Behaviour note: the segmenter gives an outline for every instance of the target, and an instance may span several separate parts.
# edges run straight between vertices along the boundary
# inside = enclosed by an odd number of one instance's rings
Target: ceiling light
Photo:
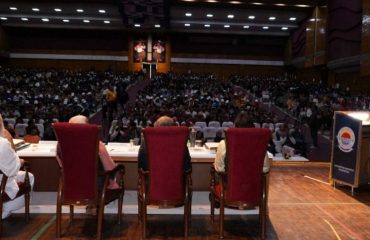
[[[272,21],[276,20],[276,17],[272,16],[268,18],[270,19],[268,20]]]
[[[185,16],[190,17],[192,16],[192,13],[185,13]]]
[[[286,4],[282,3],[278,3],[274,5],[278,6],[286,6]]]
[[[300,7],[312,7],[310,5],[298,4],[297,4],[293,6]]]
[[[85,20],[87,19],[83,20],[84,23],[90,23],[90,20]]]
[[[3,17],[0,18],[2,20],[7,20],[9,18]]]
[[[317,19],[313,18],[312,18],[308,21],[313,22]]]
[[[288,30],[288,27],[283,27],[280,29],[284,30]]]
[[[212,3],[217,3],[219,1],[215,0],[207,0],[207,2]]]
[[[101,9],[97,12],[104,14],[106,13],[106,10],[102,9]]]
[[[266,30],[270,28],[268,26],[264,26],[263,29]]]
[[[245,29],[249,29],[251,27],[247,25],[246,25],[242,27]]]
[[[160,28],[161,27],[160,24],[155,24],[155,28]]]
[[[142,25],[138,24],[134,24],[134,27],[140,27]]]
[[[84,10],[82,9],[76,9],[76,11],[80,13],[84,12]]]
[[[14,11],[19,10],[15,7],[9,7],[10,10]]]
[[[206,15],[208,18],[212,18],[213,16],[213,14],[208,14]]]
[[[231,4],[241,4],[241,2],[239,1],[230,1]]]
[[[58,8],[55,8],[54,11],[57,12],[62,12],[62,9]]]
[[[110,21],[106,20],[103,22],[106,24],[110,24]]]
[[[22,21],[28,21],[28,18],[21,18]]]
[[[71,21],[67,19],[63,19],[63,22],[67,23]]]
[[[194,2],[196,0],[184,0],[182,1],[189,2]]]
[[[296,19],[296,17],[290,17],[289,20],[291,21],[295,21]]]
[[[185,23],[184,25],[185,27],[189,27],[192,26],[188,23]]]
[[[248,16],[248,19],[255,19],[255,16],[251,15],[252,16]]]
[[[224,28],[230,28],[230,25],[224,25]]]
[[[227,16],[227,18],[232,19],[234,18],[234,15],[230,14]]]
[[[209,24],[205,24],[204,27],[208,28],[212,25]]]
[[[256,5],[263,5],[263,3],[258,2],[254,2],[251,4]]]
[[[49,19],[45,18],[41,19],[43,22],[49,22]]]
[[[38,8],[32,8],[32,11],[39,12],[41,10]]]

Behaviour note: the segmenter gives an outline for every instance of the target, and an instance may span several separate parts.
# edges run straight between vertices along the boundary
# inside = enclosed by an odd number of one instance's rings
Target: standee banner
[[[333,144],[332,169],[332,179],[354,186],[356,183],[356,168],[359,155],[358,149],[361,139],[360,133],[362,125],[361,121],[356,120],[345,114],[341,113],[335,113],[335,124]]]

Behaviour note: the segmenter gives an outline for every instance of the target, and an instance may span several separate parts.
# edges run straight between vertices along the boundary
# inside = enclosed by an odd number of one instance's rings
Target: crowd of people
[[[20,68],[12,68],[0,66],[0,109],[5,120],[11,118],[16,119],[15,124],[22,123],[28,124],[28,133],[35,132],[39,134],[38,129],[34,127],[34,123],[40,123],[44,125],[45,133],[44,139],[52,138],[53,134],[50,127],[51,123],[58,121],[67,121],[72,116],[79,114],[89,116],[97,111],[105,102],[104,90],[108,89],[113,85],[119,93],[125,92],[127,86],[138,80],[142,74],[138,73],[129,73],[121,72],[115,73],[111,71],[99,72],[91,70],[86,72],[82,71],[72,71],[44,70]],[[14,134],[14,127],[5,122],[6,127]]]

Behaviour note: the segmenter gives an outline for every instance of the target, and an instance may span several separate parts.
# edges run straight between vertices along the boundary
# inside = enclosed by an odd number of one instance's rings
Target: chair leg
[[[214,222],[214,213],[215,203],[215,199],[213,194],[211,191],[210,196],[211,204],[210,209],[211,207],[210,211],[211,210],[210,216],[211,214],[211,221]]]
[[[220,199],[220,212],[219,223],[220,239],[223,239],[224,237],[224,203],[223,199]]]
[[[61,237],[61,222],[62,208],[61,203],[58,202],[57,205],[56,223],[56,237],[59,238]]]
[[[74,213],[74,206],[72,205],[70,205],[70,221],[72,222],[73,221]]]
[[[3,208],[3,204],[4,203],[0,202],[0,238],[2,234],[2,216]]]
[[[266,230],[267,218],[266,210],[265,206],[262,205],[259,210],[260,220],[260,229],[261,239],[265,239],[266,234]]]
[[[104,206],[98,206],[98,215],[97,232],[97,238],[98,240],[102,239],[102,230],[103,220],[104,210]]]
[[[118,224],[121,224],[122,218],[122,212],[123,198],[123,194],[121,195],[120,196],[118,200],[118,217],[117,221],[118,219]]]
[[[30,216],[30,194],[31,193],[27,192],[24,197],[25,197],[25,218],[27,222],[29,222]]]
[[[141,213],[142,219],[141,225],[142,223],[142,238],[145,239],[146,239],[147,233],[146,233],[147,217],[147,207],[145,202],[140,203],[142,204],[142,209]]]
[[[189,214],[188,216],[189,210],[189,206],[188,201],[187,199],[184,205],[184,235],[186,239],[188,237],[189,225],[188,227],[189,223]]]

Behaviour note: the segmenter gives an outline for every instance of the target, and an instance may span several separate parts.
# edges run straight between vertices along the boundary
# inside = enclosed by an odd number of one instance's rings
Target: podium
[[[334,115],[334,126],[332,146],[331,163],[331,179],[333,180],[334,188],[336,183],[350,186],[353,194],[354,188],[358,187],[362,184],[368,184],[370,181],[370,112],[338,111]]]

